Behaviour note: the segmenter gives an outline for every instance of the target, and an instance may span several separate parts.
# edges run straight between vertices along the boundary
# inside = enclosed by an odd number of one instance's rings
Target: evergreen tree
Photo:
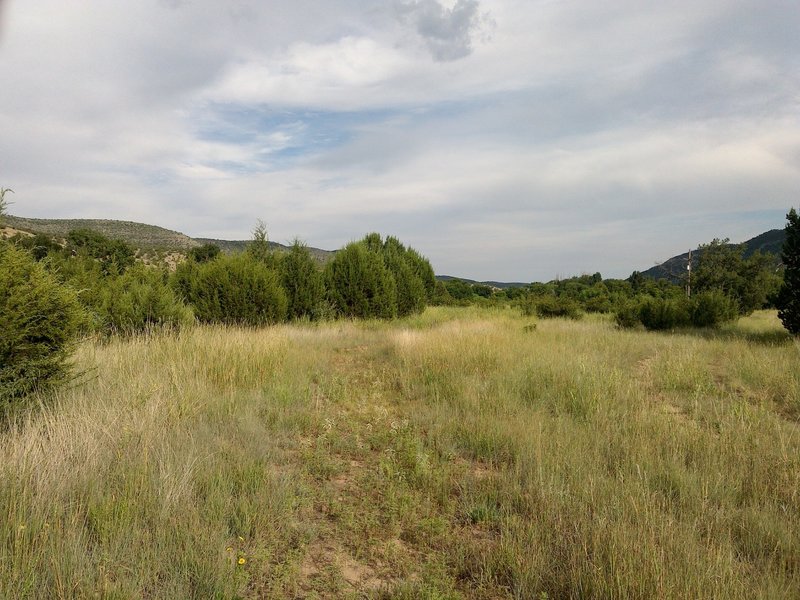
[[[745,244],[734,245],[729,243],[728,239],[721,240],[715,239],[711,243],[699,246],[697,265],[693,273],[693,291],[699,292],[712,291],[722,292],[737,302],[739,315],[747,315],[765,305],[770,288],[770,258],[758,251],[748,258],[744,258]]]
[[[787,223],[785,228],[786,236],[782,252],[782,260],[785,268],[784,273],[784,280],[777,297],[776,304],[779,310],[779,317],[787,330],[795,336],[800,335],[800,217],[795,209],[791,208],[787,216]]]
[[[212,243],[208,243],[191,249],[188,254],[188,257],[199,263],[206,262],[214,259],[219,255],[221,251],[220,247]]]
[[[324,295],[324,286],[322,274],[314,260],[307,246],[296,239],[285,257],[281,260],[281,275],[288,302],[288,315],[289,319],[310,318],[317,318]]]
[[[333,259],[327,265],[325,271],[325,281],[329,299],[337,312],[345,317],[366,318],[394,318],[397,314],[397,297],[395,280],[386,266],[380,253],[369,250],[366,240],[349,244],[337,252]]]
[[[422,312],[425,308],[427,297],[427,292],[422,279],[418,276],[408,251],[402,243],[396,238],[389,236],[379,249],[385,264],[394,278],[397,292],[397,313],[400,317]],[[376,234],[372,234],[365,240],[369,245],[369,239],[377,236],[378,242],[381,238]]]
[[[6,213],[9,202],[5,198],[6,193],[10,192],[13,193],[13,190],[6,188],[0,188],[0,226],[3,222],[3,218]]]
[[[214,260],[200,264],[188,261],[179,267],[174,278],[174,285],[184,298],[194,309],[196,317],[202,322],[254,326],[276,323],[285,319],[287,312],[287,298],[276,272],[247,253],[237,255],[221,256]]]
[[[84,315],[78,303],[75,292],[61,284],[26,252],[0,241],[0,339],[0,414],[4,413],[8,402],[38,389],[43,389],[58,383],[68,376],[70,351]]]
[[[267,233],[266,225],[263,221],[259,219],[252,233],[252,240],[247,247],[247,253],[256,260],[273,269],[277,267],[278,259],[277,255],[271,249]]]

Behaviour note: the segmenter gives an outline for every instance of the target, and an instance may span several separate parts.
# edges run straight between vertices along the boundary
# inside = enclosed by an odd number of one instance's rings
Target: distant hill
[[[70,230],[81,228],[87,228],[100,233],[110,238],[124,241],[132,246],[145,250],[152,249],[159,249],[179,251],[184,251],[201,244],[184,234],[156,226],[126,221],[95,219],[42,219],[26,218],[7,215],[3,218],[7,224],[14,228],[35,233],[41,233],[60,238],[65,238]]]
[[[785,231],[781,229],[774,229],[761,234],[744,242],[745,248],[745,257],[749,257],[757,251],[774,256],[776,266],[780,265],[780,255],[785,237]],[[688,258],[688,252],[673,257],[662,263],[641,272],[644,276],[654,279],[667,279],[677,283],[686,271]],[[694,250],[693,255],[693,265],[702,251]]]
[[[472,280],[470,279],[445,275],[437,275],[436,279],[444,282],[457,279],[465,282],[469,284],[476,284],[485,285],[500,289],[504,289],[518,287],[525,287],[530,283],[516,282],[480,281]]]
[[[87,228],[98,232],[110,238],[120,240],[142,250],[158,250],[184,253],[189,249],[208,243],[216,244],[225,252],[242,252],[250,242],[246,240],[233,241],[204,238],[192,238],[182,233],[157,226],[127,221],[92,219],[36,219],[7,215],[3,217],[6,224],[14,229],[34,233],[41,233],[64,239],[72,229]],[[323,264],[333,256],[335,252],[309,247],[310,252],[315,259]],[[287,251],[289,246],[270,241],[272,249]]]

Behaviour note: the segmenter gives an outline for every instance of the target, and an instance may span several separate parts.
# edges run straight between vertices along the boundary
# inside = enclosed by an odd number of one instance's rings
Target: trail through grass
[[[790,598],[800,596],[800,354],[767,312],[715,334],[620,332],[603,319],[540,321],[536,327],[510,311],[429,309],[423,316],[391,323],[343,323],[250,330],[199,328],[180,334],[82,346],[76,366],[95,375],[85,383],[63,392],[12,425],[0,438],[0,504],[5,524],[0,537],[0,597],[227,598],[600,598],[659,597]]]

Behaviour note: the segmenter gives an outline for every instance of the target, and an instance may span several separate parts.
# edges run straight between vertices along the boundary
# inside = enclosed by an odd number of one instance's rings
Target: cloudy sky
[[[246,239],[258,218],[265,220],[272,240],[286,242],[297,236],[314,246],[332,250],[371,231],[395,235],[430,258],[437,273],[484,279],[528,281],[596,272],[623,277],[718,236],[740,241],[784,224],[784,213],[800,203],[800,5],[797,0],[603,0],[136,0],[5,0],[0,5],[0,186],[14,188],[12,215],[48,218],[110,218],[148,222],[200,237]]]

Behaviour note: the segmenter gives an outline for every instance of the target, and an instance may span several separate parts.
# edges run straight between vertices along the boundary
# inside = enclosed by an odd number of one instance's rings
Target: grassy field
[[[199,327],[185,333],[81,345],[75,362],[85,381],[46,400],[0,434],[0,598],[46,598],[796,598],[800,596],[800,354],[772,313],[759,313],[719,332],[661,334],[619,330],[603,319],[540,321],[535,328],[513,311],[436,308],[410,320],[275,327],[256,331]]]

